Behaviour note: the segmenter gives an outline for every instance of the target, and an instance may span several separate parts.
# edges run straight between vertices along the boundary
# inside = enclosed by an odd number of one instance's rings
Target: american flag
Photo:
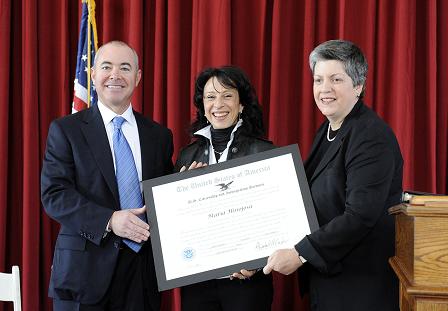
[[[82,12],[77,57],[77,63],[74,84],[74,94],[72,108],[72,113],[76,112],[96,104],[97,100],[97,95],[90,77],[90,68],[93,64],[94,57],[97,50],[97,36],[95,14],[95,0],[82,0]]]

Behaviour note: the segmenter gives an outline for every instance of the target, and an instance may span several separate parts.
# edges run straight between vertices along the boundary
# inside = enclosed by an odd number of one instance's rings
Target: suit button
[[[120,248],[120,243],[116,241],[114,243],[114,247],[118,249]]]
[[[237,147],[233,147],[231,150],[231,152],[235,154],[236,153],[238,152],[238,148]]]
[[[207,156],[209,155],[209,151],[207,148],[204,152],[204,155]]]

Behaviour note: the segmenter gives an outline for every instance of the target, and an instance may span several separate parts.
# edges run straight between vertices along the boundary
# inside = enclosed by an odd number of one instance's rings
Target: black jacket
[[[41,177],[41,189],[42,203],[48,215],[61,225],[55,248],[49,288],[49,296],[61,300],[71,300],[87,304],[97,303],[104,295],[109,286],[116,267],[121,238],[111,232],[103,239],[103,235],[107,224],[113,212],[120,209],[118,189],[111,150],[102,118],[97,105],[93,107],[54,121],[50,125]],[[142,179],[155,178],[172,172],[171,156],[173,149],[171,131],[145,118],[141,114],[134,112],[139,132],[142,163]],[[160,304],[154,268],[152,264],[148,269],[153,282],[149,289],[154,297],[152,308],[158,311]]]
[[[244,133],[244,129],[240,127],[234,134],[234,139],[229,149],[227,160],[233,159],[269,150],[276,147],[270,141],[259,138],[253,137]],[[187,167],[194,161],[205,163],[209,164],[209,143],[208,139],[202,136],[195,136],[197,139],[193,142],[181,150],[175,165],[175,172],[179,172],[180,168],[185,165]]]
[[[257,153],[269,150],[276,148],[270,141],[260,138],[250,136],[244,133],[244,128],[238,128],[234,135],[234,139],[229,147],[229,150],[227,160],[238,158]],[[175,172],[178,172],[183,165],[187,167],[194,161],[205,163],[209,164],[209,140],[202,136],[196,136],[196,140],[181,150],[175,165]],[[257,281],[256,283],[252,282],[246,284],[253,287],[266,286],[272,292],[271,276],[265,276],[261,270],[254,275],[252,279]],[[237,287],[240,283],[230,283]],[[244,289],[238,287],[240,291]],[[269,282],[265,281],[269,278]]]
[[[386,123],[360,101],[355,106],[346,118],[334,140],[313,172],[310,171],[309,161],[316,156],[320,142],[326,139],[328,120],[318,130],[308,161],[304,163],[320,228],[298,243],[295,248],[308,262],[300,270],[309,268],[311,310],[351,311],[349,310],[378,311],[398,310],[398,282],[387,260],[394,255],[394,217],[388,214],[387,208],[399,203],[402,190],[403,160],[395,135]]]

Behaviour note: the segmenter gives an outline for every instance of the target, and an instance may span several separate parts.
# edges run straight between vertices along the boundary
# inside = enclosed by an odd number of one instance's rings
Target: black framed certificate
[[[144,181],[143,186],[151,235],[150,235],[159,290],[165,290],[216,278],[228,276],[243,269],[256,269],[264,266],[269,255],[274,251],[281,248],[291,248],[304,237],[318,228],[318,224],[302,162],[297,145],[291,145],[197,169]]]

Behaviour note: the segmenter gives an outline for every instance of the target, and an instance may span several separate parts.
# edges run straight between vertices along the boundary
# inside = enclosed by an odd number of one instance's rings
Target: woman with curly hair
[[[264,131],[261,109],[253,87],[244,72],[238,68],[231,65],[217,68],[208,68],[202,71],[196,79],[194,99],[194,103],[197,109],[197,117],[191,127],[191,133],[194,139],[192,143],[182,149],[176,163],[176,172],[222,162],[275,148],[272,143],[262,138]],[[266,276],[260,271],[242,269],[231,276],[186,286],[182,288],[182,311],[213,310],[231,311],[264,310],[270,310],[273,296],[272,281],[271,276]]]

